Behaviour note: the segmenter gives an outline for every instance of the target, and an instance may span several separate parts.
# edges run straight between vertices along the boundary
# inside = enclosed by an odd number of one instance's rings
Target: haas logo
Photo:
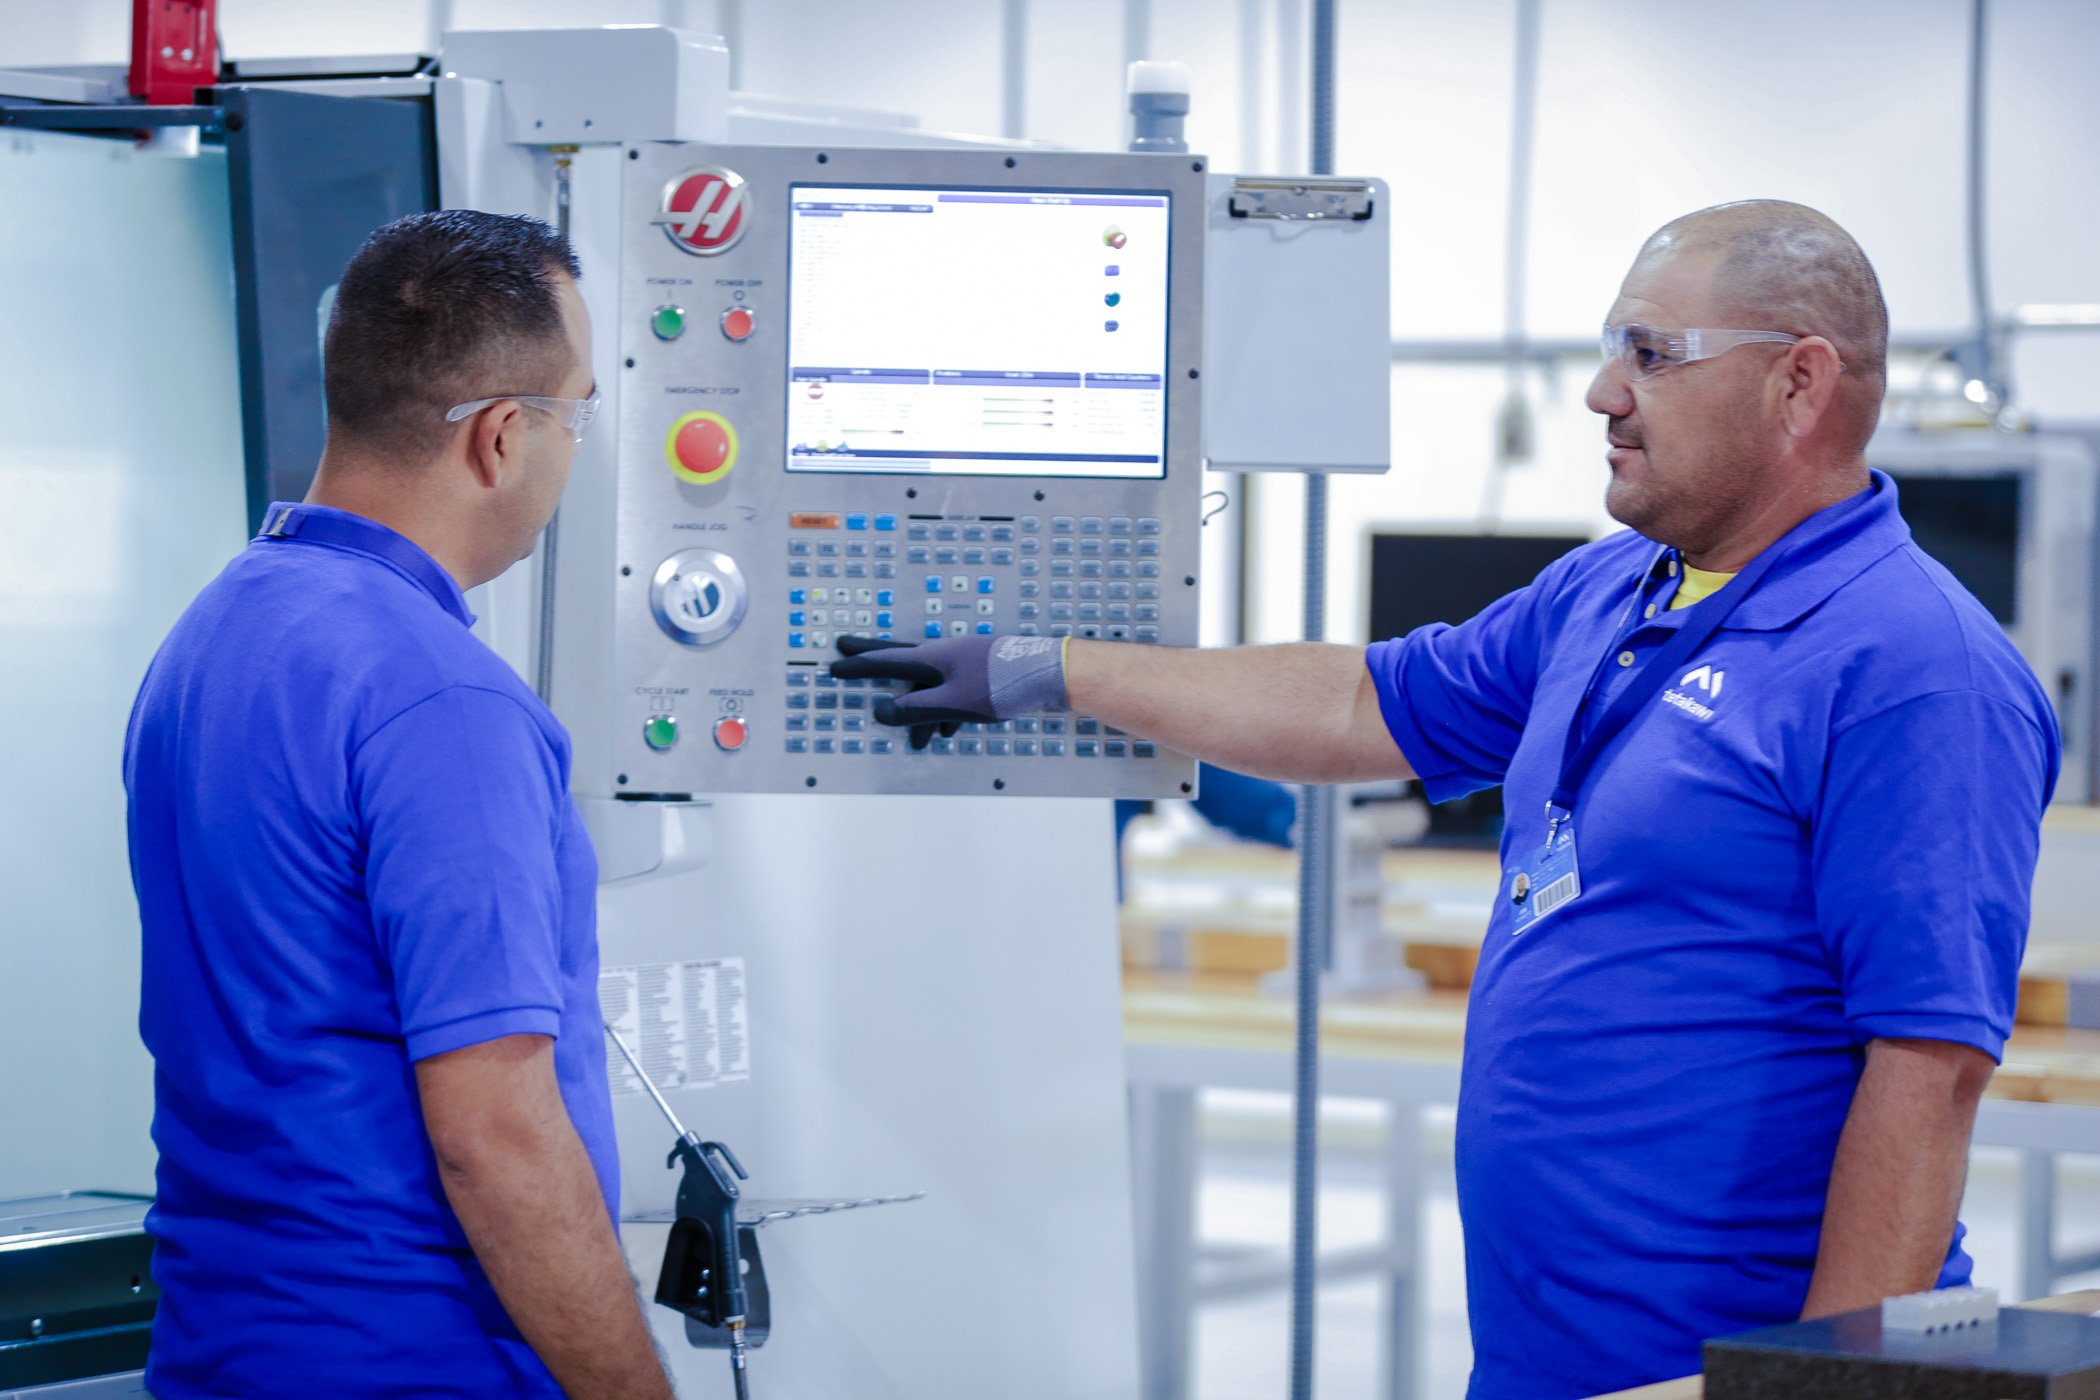
[[[747,188],[741,176],[718,166],[689,171],[670,180],[664,188],[657,216],[652,222],[662,226],[670,240],[685,252],[702,256],[722,253],[736,244],[743,234]]]

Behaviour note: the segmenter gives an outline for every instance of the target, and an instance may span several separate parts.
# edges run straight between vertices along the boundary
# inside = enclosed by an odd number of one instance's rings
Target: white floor
[[[1284,1250],[1288,1239],[1288,1103],[1279,1096],[1211,1093],[1204,1102],[1205,1153],[1199,1224],[1206,1251]],[[1282,1292],[1205,1307],[1196,1328],[1195,1395],[1201,1400],[1287,1400],[1288,1304]],[[1455,1400],[1463,1395],[1471,1353],[1466,1331],[1461,1244],[1452,1183],[1447,1117],[1441,1130],[1426,1133],[1425,1178],[1431,1193],[1426,1220],[1429,1242],[1425,1387],[1416,1400]],[[1320,1219],[1323,1247],[1373,1243],[1383,1231],[1384,1208],[1373,1146],[1381,1129],[1376,1105],[1337,1104],[1328,1113]],[[1380,1286],[1373,1280],[1332,1283],[1320,1295],[1316,1390],[1319,1400],[1378,1400]],[[1981,1148],[1974,1155],[1964,1212],[1979,1283],[1999,1287],[2006,1301],[2016,1301],[2017,1153]],[[2100,1158],[2065,1158],[2060,1165],[2059,1219],[2063,1247],[2100,1243]],[[2100,1274],[2061,1283],[2059,1290],[2100,1285]]]

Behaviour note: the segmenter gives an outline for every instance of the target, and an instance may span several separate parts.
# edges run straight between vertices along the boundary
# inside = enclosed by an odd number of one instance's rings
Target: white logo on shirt
[[[1707,693],[1710,698],[1717,699],[1722,690],[1725,672],[1713,669],[1710,665],[1703,665],[1686,674],[1679,683],[1685,686],[1695,686]]]

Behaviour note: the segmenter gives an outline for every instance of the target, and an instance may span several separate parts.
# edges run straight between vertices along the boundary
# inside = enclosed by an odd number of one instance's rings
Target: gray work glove
[[[838,646],[845,659],[831,663],[830,672],[836,678],[904,681],[912,689],[877,700],[873,712],[878,723],[910,727],[911,747],[923,750],[936,731],[951,736],[962,722],[993,722],[1067,707],[1062,639],[1007,635],[946,638],[916,644],[853,636],[839,637]]]

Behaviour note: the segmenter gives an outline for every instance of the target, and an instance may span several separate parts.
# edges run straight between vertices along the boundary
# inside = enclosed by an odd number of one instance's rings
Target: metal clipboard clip
[[[1235,179],[1227,210],[1232,218],[1304,222],[1325,221],[1365,222],[1374,216],[1374,202],[1368,180],[1307,177],[1303,178],[1243,177]]]

